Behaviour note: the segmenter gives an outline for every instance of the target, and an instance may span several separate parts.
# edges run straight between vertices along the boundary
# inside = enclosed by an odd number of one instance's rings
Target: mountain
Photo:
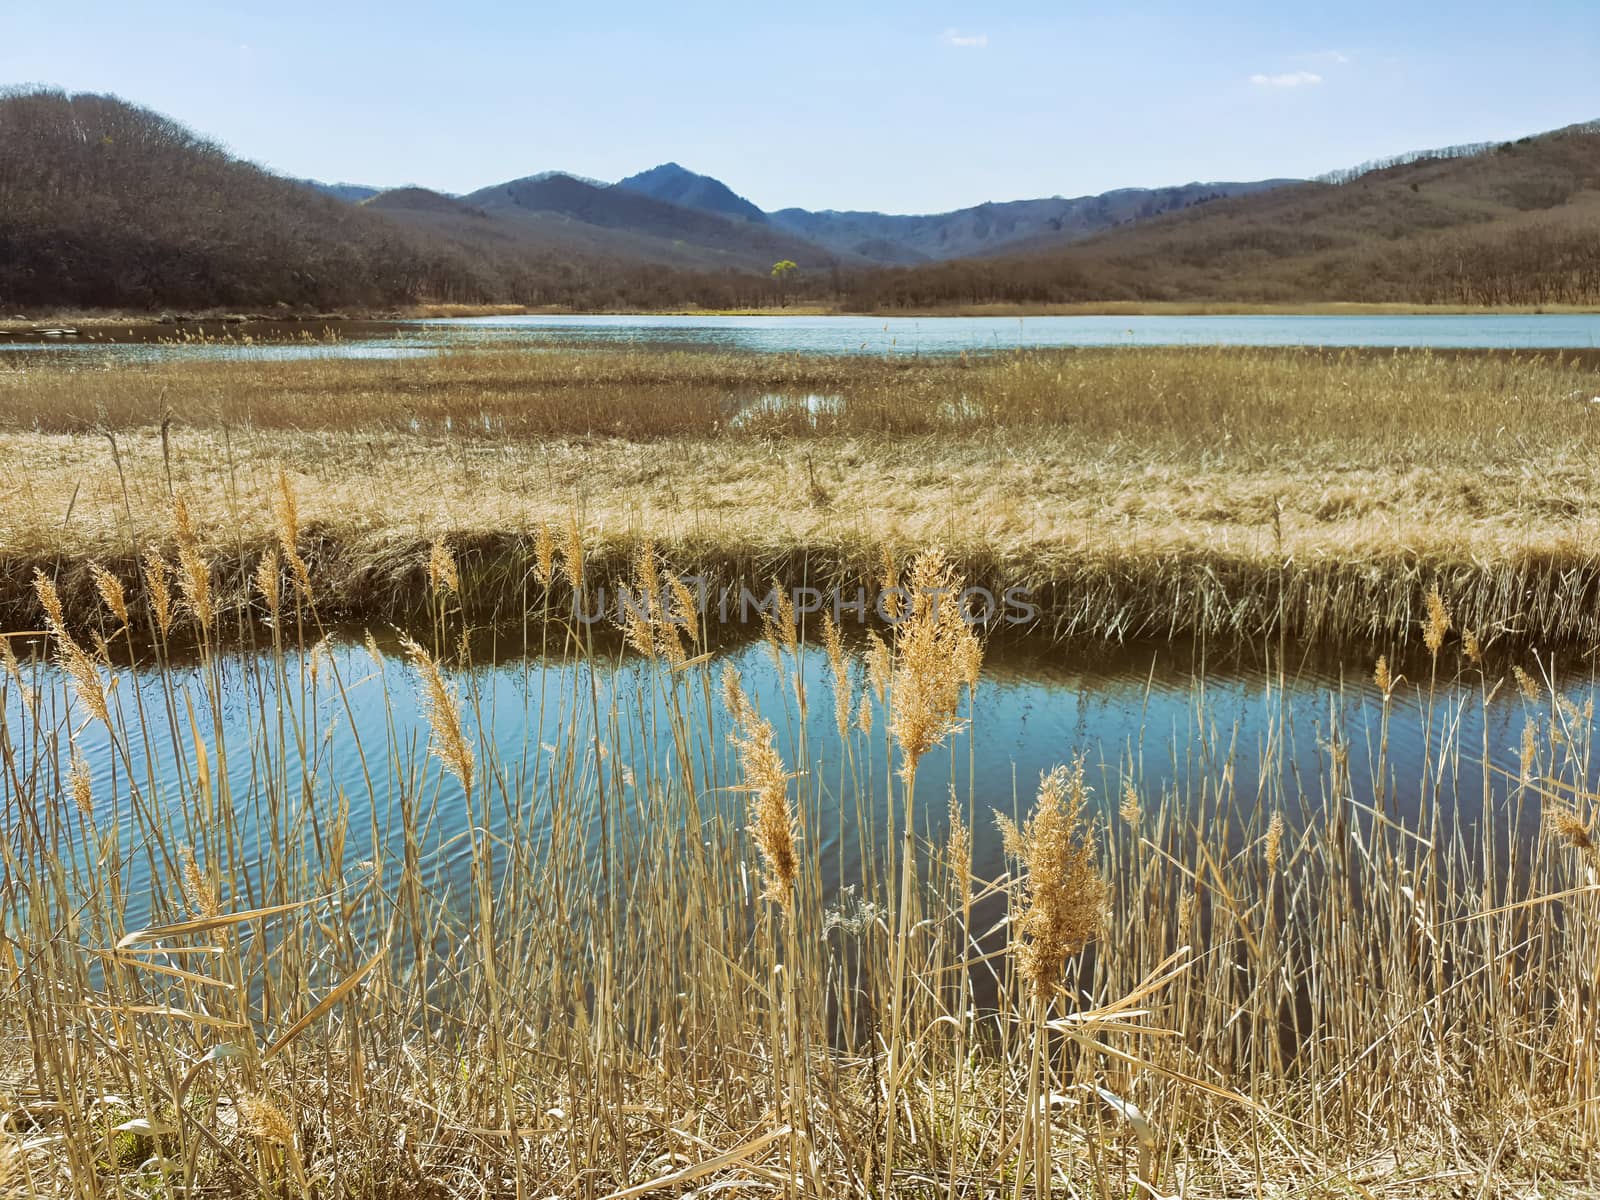
[[[768,223],[768,217],[762,210],[717,179],[690,171],[672,161],[620,180],[616,186],[684,207],[763,224]]]
[[[1022,303],[1098,300],[1262,302],[1397,302],[1478,305],[1600,304],[1600,121],[1507,142],[1425,151],[1312,181],[1212,201],[1124,225],[1066,246],[1052,236],[1014,244],[1004,256],[885,272],[859,281],[852,302],[869,308],[1001,301]]]
[[[767,214],[717,179],[669,162],[621,180],[616,186],[681,206],[772,226],[832,251],[846,260],[857,259],[886,264],[909,264],[1004,252],[1005,248],[1036,238],[1054,238],[1064,243],[1105,229],[1222,198],[1276,188],[1295,181],[1277,179],[1253,182],[1196,183],[1157,189],[1121,189],[1099,195],[990,203],[939,214],[905,216],[869,211],[812,211],[791,207]]]
[[[898,216],[874,212],[786,209],[771,214],[772,223],[841,253],[851,253],[883,262],[937,261],[1003,252],[1007,248],[1038,237],[1063,242],[1086,237],[1105,229],[1224,198],[1278,188],[1292,181],[1278,179],[1250,182],[1197,183],[1156,189],[1122,189],[1097,195],[987,203],[946,213],[918,216]]]
[[[635,256],[670,263],[688,261],[717,263],[767,271],[778,260],[791,259],[803,267],[832,266],[837,256],[811,242],[765,225],[675,204],[620,185],[606,185],[561,173],[547,173],[485,188],[462,197],[463,202],[505,219],[525,218],[530,214],[560,216],[589,227],[627,235],[629,248]]]

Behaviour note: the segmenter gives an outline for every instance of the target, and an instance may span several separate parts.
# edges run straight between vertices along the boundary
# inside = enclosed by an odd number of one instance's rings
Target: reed
[[[408,361],[178,362],[108,372],[61,364],[0,369],[0,447],[12,469],[0,483],[0,621],[33,628],[43,616],[28,580],[44,569],[75,621],[101,606],[93,563],[129,579],[131,561],[154,545],[175,568],[173,597],[198,584],[169,515],[176,498],[211,517],[191,530],[213,571],[207,595],[220,629],[260,619],[251,582],[263,550],[276,543],[296,593],[328,616],[410,624],[427,616],[432,546],[443,542],[473,575],[470,621],[520,613],[529,579],[547,594],[570,514],[580,513],[595,585],[614,596],[646,542],[683,570],[762,588],[771,576],[852,584],[876,580],[881,546],[941,544],[972,585],[1030,588],[1040,609],[1034,633],[1117,640],[1188,635],[1287,636],[1332,643],[1391,638],[1411,627],[1436,581],[1450,596],[1460,630],[1571,646],[1600,638],[1594,476],[1600,426],[1588,398],[1600,392],[1592,360],[1583,357],[1134,349],[942,359],[867,356],[846,360],[651,352],[466,353]]]
[[[515,633],[472,619],[508,590],[470,540],[430,536],[409,564],[432,601],[400,635],[341,643],[325,601],[323,543],[295,486],[274,474],[252,557],[223,558],[208,531],[236,518],[183,490],[142,519],[162,534],[84,568],[90,600],[70,604],[47,572],[33,586],[45,624],[8,629],[0,669],[0,1071],[3,1186],[14,1195],[553,1196],[604,1198],[710,1193],[830,1196],[1586,1194],[1600,1132],[1600,1022],[1591,998],[1596,945],[1594,718],[1550,659],[1459,631],[1499,626],[1443,576],[1420,584],[1389,657],[1360,666],[1364,703],[1297,712],[1275,690],[1261,700],[1269,731],[1252,747],[1211,710],[1201,669],[1185,729],[1147,730],[1173,762],[1158,786],[1138,753],[1098,764],[1064,746],[1027,819],[1011,818],[1008,867],[974,875],[994,826],[974,801],[973,727],[987,648],[952,608],[929,599],[971,577],[955,553],[888,554],[887,574],[908,587],[898,628],[860,641],[780,610],[770,626],[776,685],[758,699],[712,652],[712,629],[643,608],[630,653],[565,618],[572,593],[598,588],[615,553],[585,512],[553,514],[530,536]],[[1427,730],[1418,796],[1397,796],[1385,729],[1403,707]],[[682,608],[693,597],[656,542],[643,540],[614,571]],[[1462,731],[1505,702],[1524,715],[1519,765]],[[484,661],[549,645],[511,693],[487,686]],[[220,630],[243,603],[271,621],[252,654],[232,650]],[[1294,722],[1317,722],[1321,749],[1313,772],[1283,751]],[[951,794],[918,798],[918,771],[948,754]],[[803,683],[826,666],[836,711],[818,714]],[[860,839],[858,859],[824,854],[828,837]],[[881,582],[886,558],[876,547],[854,569]],[[1366,737],[1370,770],[1352,770],[1349,743]]]

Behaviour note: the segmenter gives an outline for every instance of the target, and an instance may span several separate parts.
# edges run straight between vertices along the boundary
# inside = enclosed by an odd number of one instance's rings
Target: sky
[[[929,2],[712,4],[620,1],[586,4],[478,0],[237,4],[0,0],[0,85],[41,84],[115,94],[173,117],[245,158],[287,175],[388,186],[411,183],[457,193],[554,168],[609,181],[668,160],[717,177],[762,206],[936,212],[993,200],[1094,193],[1118,187],[1311,175],[1418,148],[1505,139],[1600,116],[1600,21],[1592,0],[1533,0],[1519,5],[1357,0],[1303,7],[1272,0],[1123,4],[1110,0],[984,5]]]

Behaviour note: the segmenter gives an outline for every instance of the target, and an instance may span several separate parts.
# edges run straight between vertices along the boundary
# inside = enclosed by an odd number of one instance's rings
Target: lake
[[[0,338],[0,358],[20,359],[29,354],[86,355],[115,362],[177,357],[276,360],[321,357],[403,357],[466,349],[524,349],[625,346],[826,355],[945,355],[1031,348],[1130,346],[1281,346],[1449,349],[1590,350],[1600,346],[1600,314],[1327,316],[1323,315],[962,317],[574,315],[503,316],[388,322],[203,324],[206,339],[183,339],[175,326],[86,326],[77,337],[44,337],[21,330]]]
[[[1026,645],[992,653],[964,728],[928,756],[918,777],[918,830],[941,845],[951,789],[975,820],[974,872],[992,879],[1004,870],[994,814],[1028,810],[1041,773],[1082,753],[1104,819],[1112,822],[1127,782],[1150,802],[1165,796],[1189,816],[1214,820],[1218,848],[1259,812],[1281,811],[1293,827],[1333,803],[1358,820],[1380,811],[1417,826],[1428,795],[1443,796],[1453,826],[1473,846],[1487,799],[1496,806],[1496,833],[1527,849],[1538,835],[1540,800],[1517,782],[1524,726],[1570,719],[1563,745],[1588,744],[1575,726],[1597,687],[1588,676],[1563,686],[1571,712],[1471,675],[1431,690],[1423,663],[1398,685],[1386,715],[1366,656],[1279,673],[1248,656],[1224,658],[1170,645],[1081,651]],[[416,674],[398,653],[352,640],[328,642],[311,655],[219,654],[210,666],[141,664],[116,672],[110,691],[119,748],[81,706],[61,669],[16,641],[39,721],[25,712],[14,682],[0,675],[1,742],[15,757],[0,778],[0,811],[9,827],[41,800],[18,792],[18,779],[65,779],[70,742],[92,774],[94,839],[114,835],[128,927],[150,918],[155,888],[173,895],[175,864],[156,846],[228,828],[223,872],[243,899],[270,896],[296,845],[319,857],[337,824],[340,869],[397,875],[408,855],[438,895],[465,894],[470,866],[469,811],[459,786],[428,752],[428,725]],[[480,763],[481,816],[493,835],[520,845],[576,837],[599,855],[605,822],[582,795],[615,792],[618,829],[665,811],[740,828],[746,816],[718,683],[722,661],[736,665],[792,771],[804,837],[830,890],[878,877],[888,810],[884,711],[874,699],[873,733],[838,733],[826,657],[803,646],[797,661],[756,642],[680,672],[630,656],[558,659],[523,653],[451,674]],[[852,667],[855,700],[869,691],[860,661]],[[209,780],[199,772],[196,741],[204,745]],[[702,734],[680,741],[677,721]]]

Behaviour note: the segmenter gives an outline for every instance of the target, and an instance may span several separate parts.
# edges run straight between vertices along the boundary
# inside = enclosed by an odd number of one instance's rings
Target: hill
[[[852,302],[867,308],[991,302],[1039,303],[1088,300],[1223,301],[1260,303],[1367,302],[1479,305],[1591,304],[1600,302],[1600,121],[1502,143],[1421,153],[1309,182],[1214,201],[1102,233],[1068,246],[1049,236],[1017,244],[1004,257],[877,273],[858,279]]]
[[[762,210],[717,179],[690,171],[672,161],[628,177],[618,182],[617,186],[677,205],[761,224],[769,222],[767,216]]]
[[[529,177],[481,189],[462,198],[464,202],[497,217],[523,218],[528,214],[554,214],[591,227],[631,235],[627,245],[633,256],[664,262],[702,265],[708,262],[765,270],[779,259],[792,259],[803,267],[826,267],[834,264],[837,256],[811,242],[765,225],[675,204],[620,185],[604,185],[558,172]]]
[[[7,307],[53,306],[151,308],[381,306],[424,295],[479,300],[498,286],[492,272],[385,219],[244,163],[164,117],[108,96],[34,91],[0,96],[0,296]]]
[[[425,212],[484,218],[487,214],[460,200],[429,189],[409,186],[374,193],[359,203],[371,211],[389,213],[404,213]]]
[[[772,223],[837,251],[893,263],[943,260],[1000,253],[1036,238],[1060,243],[1086,237],[1109,228],[1229,197],[1273,189],[1294,181],[1266,180],[1253,182],[1196,183],[1156,189],[1122,189],[1091,196],[995,202],[939,214],[916,216],[890,215],[876,212],[787,209],[771,214]]]
[[[378,195],[386,189],[366,185],[342,182],[334,183],[325,183],[315,180],[307,179],[299,181],[324,194],[349,203],[360,203]]]

